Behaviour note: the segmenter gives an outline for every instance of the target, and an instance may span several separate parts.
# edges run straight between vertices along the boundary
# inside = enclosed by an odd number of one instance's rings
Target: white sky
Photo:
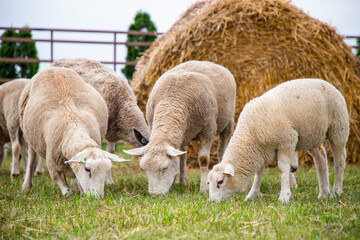
[[[166,32],[176,21],[196,0],[103,0],[99,1],[93,0],[0,0],[0,27],[22,27],[26,25],[30,27],[39,28],[59,28],[82,29],[111,30],[126,31],[139,10],[149,13],[159,32]],[[360,0],[291,0],[292,3],[311,16],[329,24],[335,27],[338,33],[345,35],[360,35]],[[113,47],[110,45],[65,44],[55,44],[54,51],[54,58],[71,57],[86,57],[104,61],[111,61],[113,58]],[[55,33],[53,38],[58,39],[89,40],[99,40],[112,41],[113,35]],[[50,47],[49,43],[37,43],[39,58],[44,59],[50,59]],[[122,45],[117,47],[117,61],[124,61],[126,56],[126,48]],[[38,32],[33,32],[33,38],[48,38],[50,33]],[[126,35],[119,35],[117,41],[126,41]],[[41,68],[47,67],[47,64],[42,64]],[[355,42],[347,42],[352,46]]]

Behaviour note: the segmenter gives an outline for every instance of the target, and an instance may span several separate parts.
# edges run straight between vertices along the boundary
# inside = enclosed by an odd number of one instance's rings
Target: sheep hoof
[[[259,194],[260,193],[253,192],[251,193],[250,193],[246,196],[245,201],[247,201],[251,200],[252,201],[258,198]]]
[[[318,196],[319,201],[320,200],[328,198],[330,195],[330,191],[326,191],[324,192],[320,192]]]
[[[334,188],[333,191],[335,193],[338,195],[341,195],[342,193],[342,189],[340,188]]]
[[[250,197],[246,196],[245,198],[245,202],[253,201],[257,198],[255,197]]]
[[[12,173],[11,176],[14,177],[18,177],[20,175],[17,171],[17,173]]]
[[[331,196],[332,199],[335,199],[341,196],[342,192],[342,190],[338,188],[336,189],[334,189],[330,196]]]
[[[283,193],[285,194],[280,194],[280,196],[278,200],[282,203],[284,204],[289,203],[290,199],[290,194],[288,193]]]
[[[186,178],[181,178],[183,179],[179,179],[179,183],[185,186],[188,185],[188,179]]]
[[[25,193],[29,191],[30,191],[30,190],[32,186],[32,184],[25,184],[24,186],[23,184],[22,191],[24,193]]]
[[[44,172],[37,171],[36,173],[35,171],[35,176],[39,176],[43,174]]]

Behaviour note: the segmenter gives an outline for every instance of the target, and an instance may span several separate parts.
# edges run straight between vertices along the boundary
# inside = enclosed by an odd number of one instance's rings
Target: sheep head
[[[112,161],[117,162],[129,161],[130,160],[123,159],[115,155],[97,148],[87,148],[77,154],[68,161],[64,162],[69,164],[73,171],[80,185],[83,192],[87,195],[92,195],[98,198],[104,195],[104,186],[105,182],[111,177],[111,173]]]
[[[209,192],[210,200],[218,202],[224,201],[232,196],[236,192],[241,188],[241,179],[239,179],[239,176],[236,176],[233,166],[231,164],[222,162],[214,166],[212,170],[209,172],[208,177],[207,183],[209,186]]]
[[[166,194],[169,190],[174,181],[178,171],[179,165],[179,155],[187,153],[182,151],[177,150],[173,147],[168,145],[164,145],[152,146],[150,144],[143,147],[130,150],[124,150],[125,153],[132,155],[142,155],[140,162],[140,168],[146,173],[148,180],[148,190],[151,195],[155,195]]]

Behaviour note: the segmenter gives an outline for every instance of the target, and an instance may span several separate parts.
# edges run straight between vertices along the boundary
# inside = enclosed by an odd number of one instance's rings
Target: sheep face
[[[89,148],[77,154],[71,159],[64,163],[69,163],[81,187],[81,189],[87,196],[92,195],[98,198],[104,195],[104,184],[111,176],[112,161],[120,162],[129,160],[122,159],[115,155],[96,148]]]
[[[179,155],[185,154],[187,152],[180,151],[171,146],[162,145],[158,146],[153,146],[150,144],[143,147],[135,149],[129,150],[124,150],[127,154],[134,155],[143,155],[140,160],[140,168],[146,173],[148,180],[148,190],[151,195],[157,195],[166,194],[169,190],[174,181],[178,171],[179,167]]]
[[[209,192],[210,200],[214,202],[215,201],[217,202],[224,201],[232,196],[241,186],[241,180],[236,176],[235,176],[233,167],[229,164],[224,164],[220,163],[215,165],[208,175],[208,179],[207,183],[209,186]]]
[[[144,155],[140,161],[140,168],[145,171],[148,179],[148,190],[151,195],[157,195],[166,194],[169,190],[177,174],[179,167],[179,157],[176,155],[169,155],[167,148],[163,148],[159,151],[152,151],[156,149],[151,149],[147,154],[146,151]]]

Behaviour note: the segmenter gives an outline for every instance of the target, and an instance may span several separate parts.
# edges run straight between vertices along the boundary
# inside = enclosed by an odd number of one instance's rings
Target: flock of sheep
[[[283,83],[247,103],[241,113],[233,133],[236,92],[236,85],[233,75],[224,67],[208,61],[190,61],[180,64],[163,74],[156,82],[148,99],[145,120],[127,80],[100,63],[86,59],[59,59],[48,68],[41,71],[30,80],[20,79],[0,85],[0,162],[3,157],[4,144],[12,142],[12,159],[11,176],[18,176],[20,155],[27,167],[22,191],[31,189],[33,174],[41,170],[42,158],[46,159],[47,167],[51,177],[60,187],[62,194],[69,194],[74,190],[98,197],[104,196],[104,185],[113,183],[111,172],[112,162],[128,161],[114,154],[114,143],[121,139],[136,147],[125,152],[131,155],[140,155],[140,168],[145,171],[148,179],[148,190],[151,195],[167,194],[179,171],[179,183],[186,185],[188,181],[186,173],[186,150],[191,140],[199,140],[200,191],[209,191],[211,201],[221,201],[246,188],[255,171],[253,184],[246,198],[252,200],[259,196],[261,179],[265,166],[277,159],[280,172],[281,191],[279,201],[283,203],[289,202],[291,195],[290,187],[297,187],[293,173],[297,170],[297,151],[307,151],[313,158],[318,176],[319,188],[319,198],[327,198],[330,194],[326,151],[320,146],[325,140],[329,141],[334,158],[335,178],[333,188],[334,193],[341,194],[346,154],[345,146],[349,135],[349,119],[345,100],[341,93],[328,82],[318,79],[298,79]],[[220,137],[218,151],[219,163],[208,173],[211,144],[217,133]],[[107,152],[101,149],[101,143],[104,138],[108,140]],[[71,188],[66,181],[66,177],[71,178]]]

